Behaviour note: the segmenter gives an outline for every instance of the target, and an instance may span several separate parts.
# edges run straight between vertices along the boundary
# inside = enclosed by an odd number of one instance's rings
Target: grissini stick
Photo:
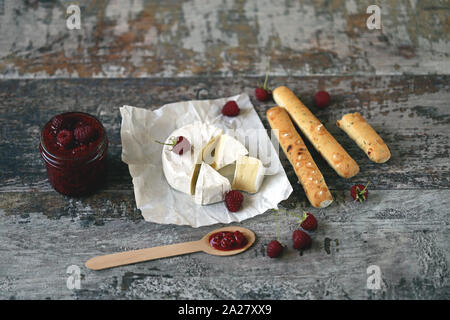
[[[279,142],[283,150],[290,162],[303,188],[308,199],[313,206],[322,208],[326,207],[333,202],[333,198],[318,167],[315,163],[306,146],[294,126],[286,110],[277,106],[268,110],[266,115],[269,123]]]
[[[350,178],[356,175],[359,171],[359,166],[350,156],[345,150],[328,131],[323,125],[299,99],[295,95],[291,90],[284,86],[276,88],[273,92],[273,98],[278,105],[286,109],[299,128],[312,144],[315,148],[335,171],[343,178]]]
[[[337,120],[337,126],[343,130],[350,138],[354,140],[359,147],[366,153],[369,159],[377,163],[383,163],[389,160],[391,155],[390,151],[387,145],[377,133],[363,117],[359,113],[355,112],[344,115],[341,120]]]

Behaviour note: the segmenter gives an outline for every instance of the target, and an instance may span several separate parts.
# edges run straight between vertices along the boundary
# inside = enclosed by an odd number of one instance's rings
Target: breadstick
[[[290,162],[303,188],[308,199],[313,206],[322,208],[326,207],[333,202],[332,196],[319,169],[315,163],[305,144],[296,130],[288,114],[285,109],[276,106],[267,111],[267,118],[271,127],[274,131],[283,150]]]
[[[357,144],[367,155],[369,159],[377,163],[383,163],[389,160],[391,155],[388,146],[370,125],[359,113],[355,112],[344,115],[341,120],[337,120],[337,126],[341,128],[350,138],[354,140]]]
[[[343,178],[350,178],[356,175],[359,171],[358,165],[328,131],[323,125],[299,99],[294,94],[291,90],[284,86],[276,88],[273,92],[273,98],[278,105],[286,109],[299,128],[312,144],[315,148],[335,171]]]

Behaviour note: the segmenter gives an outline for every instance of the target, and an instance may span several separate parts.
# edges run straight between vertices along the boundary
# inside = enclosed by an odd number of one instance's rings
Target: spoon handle
[[[194,241],[175,244],[161,246],[143,249],[127,251],[118,253],[100,256],[97,256],[88,260],[85,264],[86,267],[93,270],[99,270],[146,261],[185,254],[202,251],[203,247],[203,243],[200,239],[198,241]]]

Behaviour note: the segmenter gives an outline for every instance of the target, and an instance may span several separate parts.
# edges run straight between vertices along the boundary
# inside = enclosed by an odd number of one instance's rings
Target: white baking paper
[[[236,96],[212,100],[185,101],[165,105],[154,111],[125,105],[120,108],[122,119],[121,129],[122,151],[122,160],[128,164],[133,181],[136,204],[146,221],[164,224],[189,225],[193,227],[197,227],[221,223],[239,222],[263,213],[270,209],[276,209],[279,202],[288,198],[293,190],[279,159],[278,154],[279,148],[274,148],[272,142],[276,143],[276,138],[270,139],[247,94],[242,94]],[[244,203],[240,211],[233,213],[228,211],[224,202],[203,206],[195,204],[191,196],[172,189],[167,182],[163,173],[161,157],[163,146],[154,141],[165,141],[175,129],[200,120],[213,125],[238,138],[244,143],[249,150],[249,154],[262,160],[267,169],[267,174],[259,191],[255,194],[244,193]],[[237,117],[226,117],[221,114],[221,110],[224,104],[231,100],[236,100],[241,110]],[[258,132],[258,141],[256,145],[248,141],[243,137]]]

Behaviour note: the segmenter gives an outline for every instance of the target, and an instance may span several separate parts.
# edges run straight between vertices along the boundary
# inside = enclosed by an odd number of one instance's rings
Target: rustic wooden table
[[[0,0],[0,299],[412,299],[449,299],[450,186],[449,161],[450,111],[449,6],[435,1],[374,1],[381,6],[382,30],[367,30],[365,10],[370,3],[351,1],[326,1],[282,2],[278,6],[253,0],[219,3],[196,1],[161,3],[157,1],[99,1],[81,2],[81,30],[69,30],[66,26],[68,1],[18,1]],[[285,155],[281,159],[294,190],[289,199],[282,202],[279,221],[282,241],[289,247],[280,259],[268,259],[264,247],[276,236],[273,211],[240,223],[256,232],[257,240],[251,249],[240,255],[224,258],[199,253],[94,272],[84,267],[84,261],[96,255],[198,239],[218,225],[195,229],[187,226],[163,225],[145,222],[135,204],[132,183],[127,166],[121,161],[120,118],[119,107],[125,104],[151,109],[180,100],[219,98],[245,92],[249,95],[266,128],[265,112],[274,102],[262,103],[253,98],[253,90],[263,79],[268,56],[272,62],[270,86],[285,85],[293,89],[360,165],[361,173],[349,180],[341,179],[313,149],[309,148],[335,198],[335,204],[325,209],[315,209],[310,206]],[[80,110],[96,115],[104,123],[110,140],[107,185],[90,197],[73,198],[60,195],[49,185],[38,147],[40,128],[55,114],[70,110]],[[391,149],[392,157],[386,164],[374,164],[334,125],[337,118],[350,111],[359,111],[383,137]],[[312,249],[302,252],[292,249],[291,234],[298,224],[288,213],[308,210],[318,216],[319,228],[313,235]],[[352,184],[370,182],[370,199],[362,204],[352,202],[349,191]],[[318,89],[326,89],[333,97],[332,105],[323,111],[313,107],[312,98]],[[374,265],[381,271],[381,287],[376,291],[367,286],[368,267]],[[68,268],[74,265],[80,268],[80,288],[70,288]]]

